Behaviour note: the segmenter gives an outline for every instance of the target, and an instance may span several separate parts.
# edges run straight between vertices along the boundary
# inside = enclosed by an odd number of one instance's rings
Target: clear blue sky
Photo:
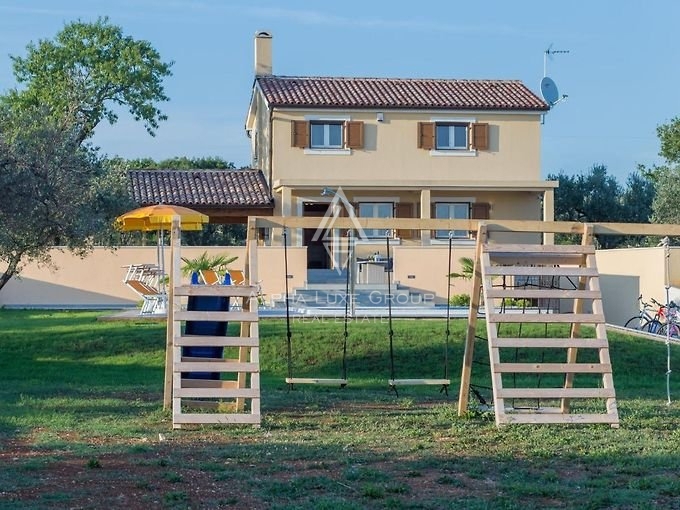
[[[174,60],[173,76],[166,81],[166,91],[172,100],[161,107],[169,116],[153,139],[127,115],[112,127],[101,124],[94,140],[106,154],[127,157],[220,156],[240,166],[249,165],[249,143],[243,128],[253,80],[253,36],[258,29],[272,32],[274,74],[294,75],[521,79],[537,93],[543,73],[544,50],[552,43],[553,49],[571,51],[548,62],[548,73],[569,98],[547,115],[542,133],[542,175],[559,172],[580,173],[601,162],[621,181],[640,164],[659,163],[656,126],[680,114],[680,46],[678,37],[680,1],[566,1],[562,2],[489,0],[482,2],[442,0],[429,2],[352,0],[337,2],[293,0],[0,0],[0,92],[15,85],[8,55],[23,55],[27,42],[52,37],[69,21],[80,19],[88,21],[106,14],[129,35],[151,41],[165,60]]]

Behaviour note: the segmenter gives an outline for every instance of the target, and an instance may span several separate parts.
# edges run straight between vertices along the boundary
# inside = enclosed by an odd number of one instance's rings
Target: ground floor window
[[[394,202],[363,202],[359,204],[359,217],[364,218],[394,218]],[[367,237],[372,238],[383,238],[389,235],[392,238],[392,229],[365,229],[364,232]]]
[[[470,204],[466,202],[437,202],[435,205],[435,219],[470,219]],[[449,239],[449,230],[435,230],[435,239]],[[453,230],[453,238],[467,238],[469,234],[464,230]]]

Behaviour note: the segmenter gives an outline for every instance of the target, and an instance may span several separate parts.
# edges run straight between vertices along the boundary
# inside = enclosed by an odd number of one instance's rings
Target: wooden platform
[[[459,415],[466,411],[470,381],[472,353],[477,314],[482,295],[487,308],[498,310],[485,316],[496,424],[527,423],[606,423],[618,428],[619,422],[599,280],[591,231],[585,230],[582,245],[572,246],[497,244],[488,242],[486,229],[482,225],[478,231],[473,291],[459,405]],[[569,324],[568,338],[528,338],[519,334],[522,324],[549,324]],[[503,313],[502,300],[508,298],[543,302],[546,312],[528,314],[522,313]],[[581,338],[581,327],[585,324],[594,327],[595,338]],[[579,351],[591,351],[584,361],[577,361]],[[537,384],[552,375],[550,386],[542,387]],[[511,325],[509,336],[500,332],[503,325]],[[568,314],[564,312],[567,301],[572,305]],[[602,412],[597,412],[598,401],[602,407]],[[576,376],[579,384],[575,387]]]

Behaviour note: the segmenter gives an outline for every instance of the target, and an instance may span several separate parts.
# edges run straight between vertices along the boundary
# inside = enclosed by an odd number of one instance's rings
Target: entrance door
[[[330,256],[324,245],[323,232],[317,240],[313,240],[318,229],[315,228],[311,229],[304,229],[303,238],[303,243],[307,248],[307,269],[331,269],[331,264]],[[304,203],[303,210],[303,216],[308,217],[321,217],[325,216],[330,205],[326,203],[311,203]]]

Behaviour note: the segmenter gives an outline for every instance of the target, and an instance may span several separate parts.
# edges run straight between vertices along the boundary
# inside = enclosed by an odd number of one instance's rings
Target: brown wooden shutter
[[[488,150],[489,143],[488,136],[488,131],[489,125],[486,123],[472,123],[471,126],[471,148],[479,150]]]
[[[431,150],[435,148],[435,123],[429,122],[418,122],[418,148],[427,150]]]
[[[471,206],[471,212],[470,210],[471,219],[490,219],[490,204],[486,203],[472,203]]]
[[[360,121],[347,121],[345,126],[346,130],[346,147],[352,149],[359,149],[363,148],[364,128],[364,123]]]
[[[307,121],[303,121],[293,120],[291,123],[291,147],[305,148],[309,147],[309,124]]]
[[[396,203],[396,218],[413,218],[413,211],[414,205],[411,203]],[[398,238],[405,239],[413,239],[413,231],[410,229],[397,229],[396,234]]]

